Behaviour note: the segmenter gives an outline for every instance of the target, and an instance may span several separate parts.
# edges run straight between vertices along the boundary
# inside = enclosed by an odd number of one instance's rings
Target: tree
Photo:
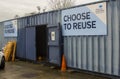
[[[40,13],[41,7],[39,6],[37,6],[38,13]]]
[[[14,17],[15,18],[19,18],[19,15],[16,14]]]
[[[50,8],[50,9],[55,10],[66,8],[70,7],[74,5],[74,0],[48,0],[48,3],[50,4],[48,4]]]

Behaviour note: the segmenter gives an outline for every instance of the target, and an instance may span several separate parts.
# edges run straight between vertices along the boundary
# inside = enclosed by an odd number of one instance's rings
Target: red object
[[[61,70],[63,72],[65,72],[67,68],[65,67],[67,67],[65,57],[63,54],[62,59]]]

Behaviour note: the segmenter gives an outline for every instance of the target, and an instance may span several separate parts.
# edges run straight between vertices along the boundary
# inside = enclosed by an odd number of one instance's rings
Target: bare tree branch
[[[54,10],[66,8],[70,7],[74,5],[74,0],[48,0],[48,4],[51,9]]]

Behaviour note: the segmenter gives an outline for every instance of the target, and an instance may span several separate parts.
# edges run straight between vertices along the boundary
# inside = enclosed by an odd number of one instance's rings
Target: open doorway
[[[36,29],[36,59],[37,61],[46,60],[47,58],[47,26],[45,25],[40,25],[42,26],[37,26]]]

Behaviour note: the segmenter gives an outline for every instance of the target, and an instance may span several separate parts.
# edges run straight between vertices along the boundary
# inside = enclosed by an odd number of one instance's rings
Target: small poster
[[[55,41],[55,32],[51,32],[51,40],[54,41]]]

